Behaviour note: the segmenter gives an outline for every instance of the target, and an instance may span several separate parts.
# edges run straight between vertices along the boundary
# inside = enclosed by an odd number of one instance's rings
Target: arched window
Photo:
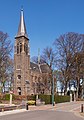
[[[22,43],[18,43],[17,46],[17,54],[21,53],[22,51]]]
[[[21,95],[21,87],[19,87],[17,88],[19,95]]]
[[[17,45],[17,54],[19,54],[19,42]]]
[[[17,78],[20,79],[21,79],[21,75],[18,75]]]
[[[22,51],[22,43],[20,43],[20,54]]]
[[[28,52],[28,46],[25,42],[24,46],[24,50],[27,56]]]

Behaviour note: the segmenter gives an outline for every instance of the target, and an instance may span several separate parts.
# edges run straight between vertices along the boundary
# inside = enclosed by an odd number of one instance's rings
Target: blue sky
[[[73,32],[84,33],[84,0],[0,0],[0,31],[7,32],[13,44],[14,44],[14,38],[17,33],[20,17],[20,10],[22,5],[24,9],[24,14],[27,31],[30,41],[30,51],[31,57],[34,56],[38,55],[38,48],[40,48],[40,52],[42,52],[44,48],[48,46],[52,46],[52,45],[56,38],[57,38],[62,34],[66,33],[67,32]]]

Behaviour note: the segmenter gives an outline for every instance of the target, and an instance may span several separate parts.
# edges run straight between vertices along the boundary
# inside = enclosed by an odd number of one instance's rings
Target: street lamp
[[[83,78],[82,89],[82,99],[84,99],[84,80]]]

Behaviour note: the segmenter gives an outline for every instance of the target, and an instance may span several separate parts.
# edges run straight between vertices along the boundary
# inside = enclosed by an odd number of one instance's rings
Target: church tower
[[[15,38],[14,54],[14,93],[18,95],[23,95],[27,94],[28,90],[27,90],[28,88],[29,83],[30,85],[30,56],[29,45],[29,41],[26,29],[24,18],[24,14],[23,10],[21,10],[20,17],[20,21],[17,34]]]

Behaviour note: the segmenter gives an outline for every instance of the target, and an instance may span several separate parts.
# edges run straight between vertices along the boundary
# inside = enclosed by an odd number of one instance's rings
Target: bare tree
[[[56,59],[54,51],[52,48],[53,47],[46,47],[43,51],[42,58],[44,62],[45,60],[45,62],[50,68],[52,71],[54,64],[55,66],[55,57]]]
[[[44,62],[45,60],[45,62],[49,67],[51,71],[50,76],[49,75],[50,79],[49,77],[51,89],[51,93],[52,95],[53,85],[53,79],[54,71],[55,67],[56,57],[55,53],[52,47],[46,47],[43,51],[42,58]],[[55,89],[56,87],[56,81],[54,76],[54,83]],[[55,90],[56,93],[56,89]]]
[[[81,35],[77,33],[70,32],[68,33],[67,33],[63,35],[62,35],[57,39],[55,40],[54,44],[56,48],[56,50],[58,54],[58,58],[57,63],[58,61],[58,65],[59,71],[60,69],[62,73],[64,78],[65,92],[66,94],[67,92],[67,85],[69,81],[69,80],[73,79],[72,74],[72,68],[74,67],[73,64],[73,59],[75,54],[79,51],[81,50],[79,49],[81,45],[80,42],[81,44]]]
[[[83,82],[84,76],[84,54],[81,50],[81,52],[75,54],[74,57],[73,68],[73,72],[72,70],[74,78],[76,78],[77,82],[77,97],[81,97],[82,93],[81,95],[82,91],[82,87],[80,83],[81,78]]]
[[[40,57],[40,64],[45,63],[48,65],[51,70],[53,69],[53,65],[55,65],[55,55],[54,50],[50,47],[46,47],[43,51],[41,56]],[[31,58],[32,61],[36,63],[38,63],[38,58],[39,57],[35,56]]]
[[[3,87],[4,90],[5,88],[5,81],[7,80],[8,76],[8,70],[10,58],[10,55],[12,48],[10,40],[8,38],[8,34],[6,33],[0,32],[0,80],[1,84]]]
[[[7,69],[8,79],[7,77],[7,82],[6,82],[8,85],[8,90],[10,90],[8,91],[13,90],[13,86],[14,78],[14,60],[10,58],[9,60],[9,64]]]
[[[42,57],[41,55],[40,57],[40,61],[38,61],[38,56],[33,56],[31,59],[31,61],[38,64],[42,64],[45,63],[45,62]]]

